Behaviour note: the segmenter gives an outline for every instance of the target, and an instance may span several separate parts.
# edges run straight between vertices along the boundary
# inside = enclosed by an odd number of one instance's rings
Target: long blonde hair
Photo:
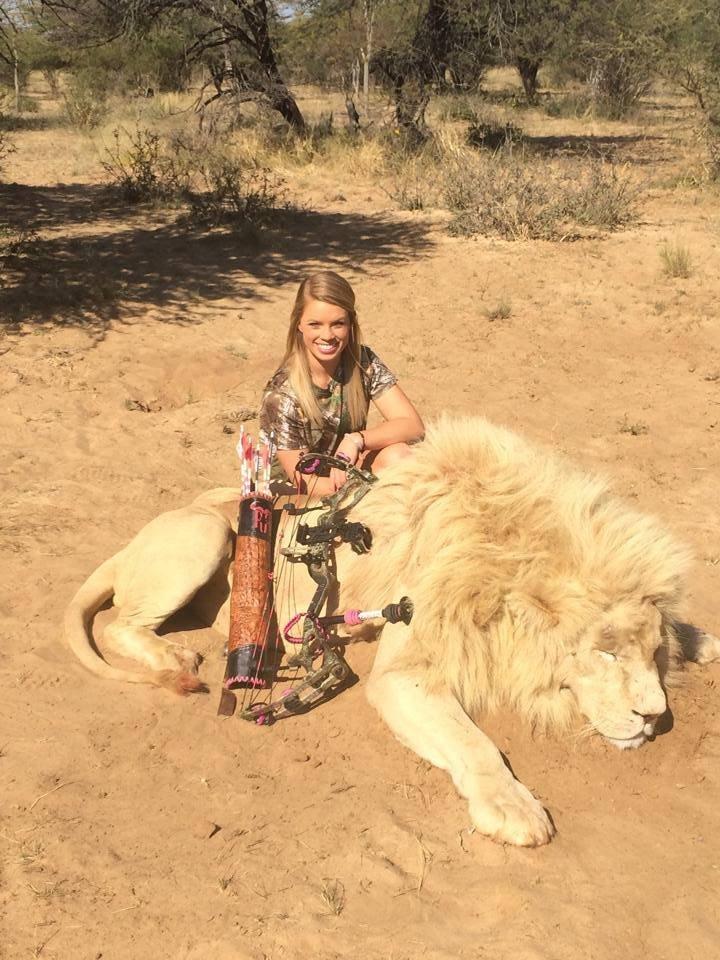
[[[362,337],[355,307],[355,294],[349,283],[333,271],[323,271],[308,276],[301,282],[291,314],[285,353],[281,366],[287,370],[289,383],[296,395],[304,413],[315,426],[322,426],[322,413],[315,394],[307,355],[298,328],[304,309],[312,299],[332,304],[344,310],[350,323],[350,334],[348,342],[343,351],[336,376],[342,384],[344,406],[349,415],[351,429],[356,430],[364,426],[367,414],[368,400],[361,362]]]

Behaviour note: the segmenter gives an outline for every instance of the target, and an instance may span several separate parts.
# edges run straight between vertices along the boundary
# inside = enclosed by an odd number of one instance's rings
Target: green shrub
[[[585,226],[598,226],[608,230],[616,230],[636,220],[639,189],[626,177],[621,176],[615,166],[595,160],[578,182],[575,194],[569,204],[569,215],[575,223]]]
[[[588,81],[593,92],[594,107],[596,115],[606,119],[615,120],[624,119],[651,87],[652,63],[645,55],[634,55],[629,51],[620,50],[598,58],[591,68]]]
[[[523,141],[523,133],[521,129],[510,122],[500,123],[496,121],[483,121],[476,119],[469,127],[466,134],[466,142],[471,146],[496,151],[500,149],[510,149]]]
[[[190,221],[207,226],[227,225],[253,230],[268,225],[279,208],[287,209],[288,205],[285,199],[285,181],[268,169],[256,163],[220,154],[208,157],[201,167],[200,174],[204,188],[190,195]]]
[[[105,118],[108,112],[106,78],[99,77],[92,71],[82,71],[71,76],[62,94],[64,102],[64,110],[67,120],[74,126],[84,129],[91,129],[98,126]]]
[[[194,166],[193,151],[179,137],[164,142],[159,135],[139,127],[132,133],[117,129],[113,132],[114,147],[106,149],[104,158],[101,162],[113,185],[128,203],[158,202],[178,200],[189,194]],[[128,140],[127,146],[121,146],[124,133]]]
[[[278,209],[287,208],[284,180],[257,161],[232,154],[220,147],[215,139],[205,136],[183,138],[178,135],[165,139],[148,130],[138,128],[132,133],[116,130],[114,134],[114,147],[107,150],[103,164],[113,186],[128,203],[150,202],[188,205],[187,222],[207,226],[229,225],[255,229],[267,224]]]
[[[608,170],[600,163],[582,167],[576,165],[559,168],[520,157],[499,153],[490,157],[473,159],[460,155],[445,165],[444,194],[448,208],[454,215],[450,225],[451,233],[468,236],[483,234],[494,235],[509,239],[555,239],[575,233],[579,226],[597,226],[607,229],[615,229],[634,220],[637,191],[613,169]]]
[[[3,166],[7,159],[15,150],[15,148],[10,138],[5,131],[0,128],[0,175],[2,174]]]
[[[545,112],[549,117],[565,119],[585,119],[592,115],[593,109],[593,101],[588,93],[569,93],[562,96],[549,98],[545,103]]]

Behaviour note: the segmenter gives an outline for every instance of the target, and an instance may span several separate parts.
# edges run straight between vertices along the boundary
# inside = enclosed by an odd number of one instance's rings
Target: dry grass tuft
[[[627,434],[634,436],[648,435],[650,427],[644,421],[631,421],[626,413],[618,424],[618,430],[620,433]]]
[[[512,314],[512,309],[510,301],[502,298],[495,306],[486,310],[485,315],[489,321],[493,321],[509,319]]]
[[[345,906],[346,899],[344,886],[340,880],[327,878],[323,880],[320,893],[321,900],[330,914],[337,916],[341,914]]]
[[[391,177],[389,186],[385,191],[400,210],[415,211],[422,210],[431,205],[433,198],[431,184],[438,178],[428,169],[428,165],[420,158],[415,157],[403,162],[395,161],[393,165],[395,169]]]
[[[674,242],[668,241],[661,246],[659,254],[662,263],[662,267],[664,275],[671,278],[679,278],[686,279],[690,277],[692,273],[692,259],[688,248],[678,241]]]

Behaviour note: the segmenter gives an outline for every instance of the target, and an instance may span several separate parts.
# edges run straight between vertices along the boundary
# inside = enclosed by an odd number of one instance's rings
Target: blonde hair
[[[322,426],[322,413],[315,394],[307,355],[298,328],[303,312],[310,301],[315,300],[332,304],[344,310],[350,323],[350,334],[348,342],[343,351],[336,376],[342,384],[344,406],[349,415],[351,429],[356,430],[364,427],[367,414],[368,398],[361,362],[362,338],[355,307],[355,294],[349,283],[333,271],[322,271],[309,276],[301,282],[291,314],[285,353],[280,367],[287,369],[289,383],[297,397],[303,412],[315,426]]]

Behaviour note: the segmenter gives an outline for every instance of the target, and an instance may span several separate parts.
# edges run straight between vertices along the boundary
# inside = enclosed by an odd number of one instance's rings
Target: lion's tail
[[[105,602],[113,596],[117,564],[120,554],[115,554],[96,569],[79,589],[67,607],[64,618],[64,631],[66,640],[70,648],[84,667],[93,673],[106,679],[166,687],[181,695],[207,689],[198,676],[184,670],[134,671],[113,667],[98,655],[90,639],[90,631],[95,615]]]

